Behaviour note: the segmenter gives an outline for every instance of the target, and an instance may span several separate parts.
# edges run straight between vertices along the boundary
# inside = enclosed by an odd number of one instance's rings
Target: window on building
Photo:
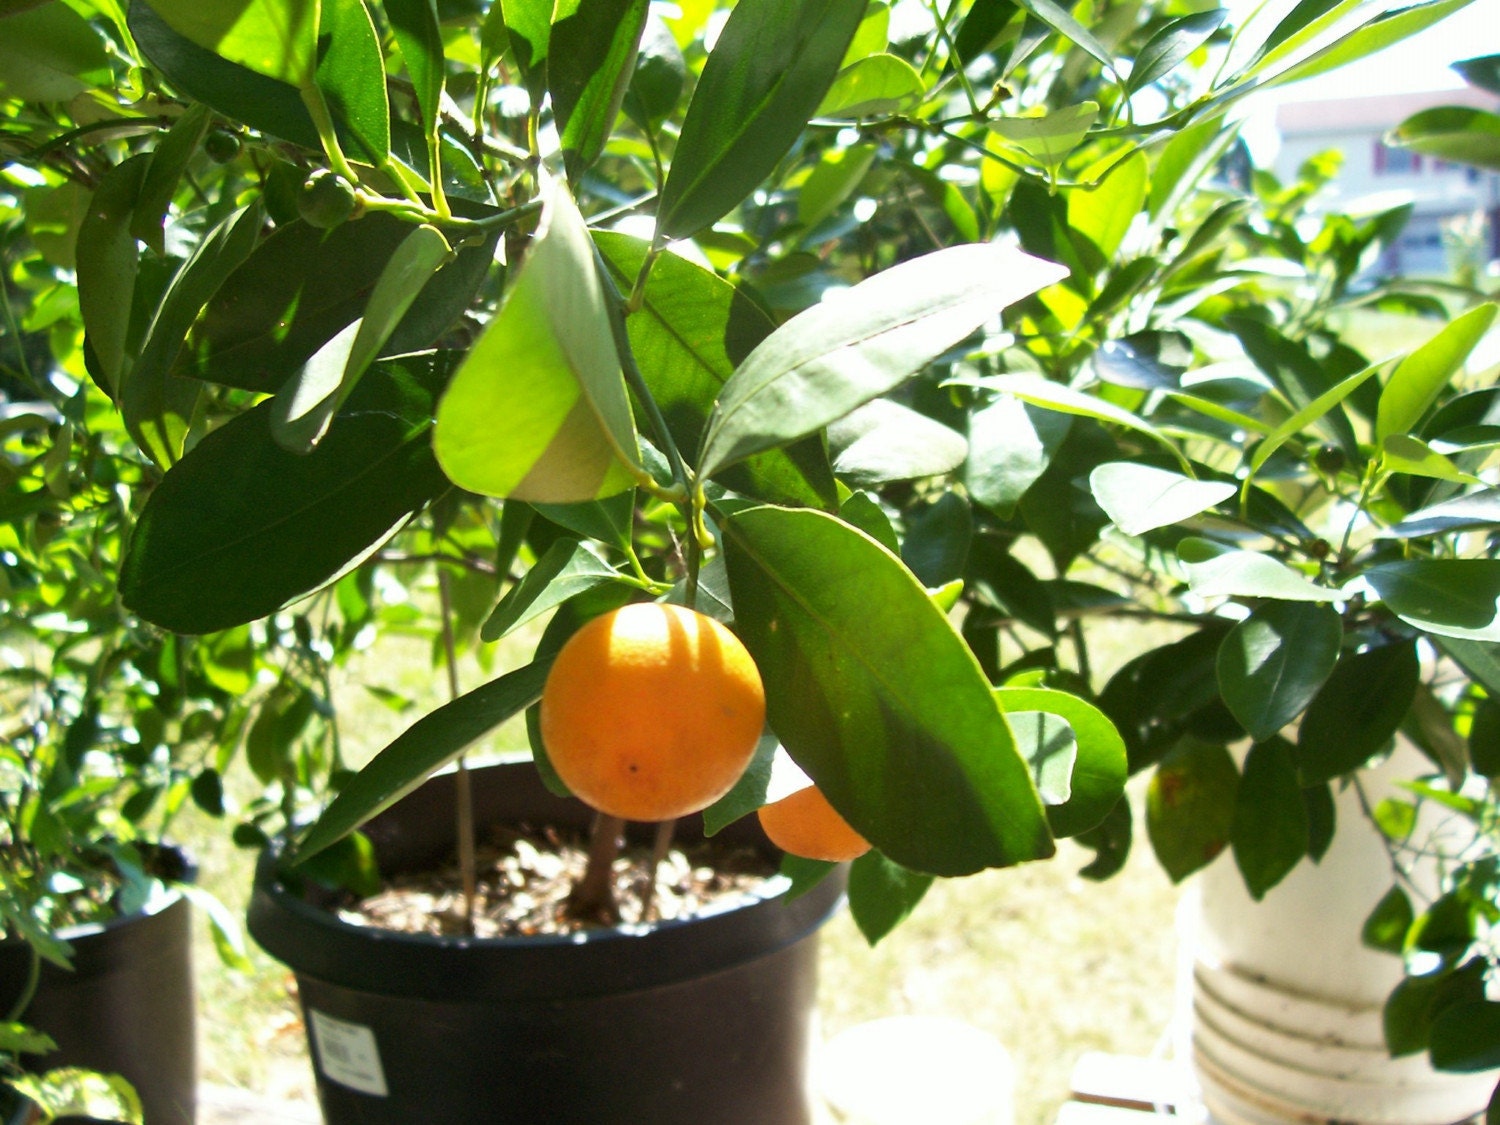
[[[1386,145],[1377,139],[1374,151],[1374,170],[1377,174],[1388,175],[1404,175],[1420,173],[1422,169],[1422,157],[1408,149]]]

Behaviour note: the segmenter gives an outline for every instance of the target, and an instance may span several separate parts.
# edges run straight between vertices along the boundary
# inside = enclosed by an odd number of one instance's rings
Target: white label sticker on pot
[[[360,1092],[381,1097],[388,1096],[388,1091],[374,1034],[371,1028],[336,1018],[314,1009],[309,1009],[319,1068],[328,1079]]]

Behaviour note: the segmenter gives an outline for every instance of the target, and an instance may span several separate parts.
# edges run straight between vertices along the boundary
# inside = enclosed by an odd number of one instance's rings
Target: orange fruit
[[[848,824],[816,786],[807,786],[760,808],[757,815],[768,838],[783,851],[805,858],[838,862],[853,860],[869,851],[871,845]]]
[[[738,638],[716,620],[682,606],[635,602],[595,618],[578,630],[560,649],[545,683],[540,706],[540,734],[552,766],[575,795],[599,811],[633,821],[662,821],[698,812],[728,792],[746,769],[761,735],[765,710],[763,684],[753,660]]]

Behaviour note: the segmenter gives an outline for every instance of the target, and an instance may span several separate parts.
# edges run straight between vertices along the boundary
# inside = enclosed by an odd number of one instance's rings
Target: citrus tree
[[[288,622],[311,595],[356,608],[371,568],[425,561],[444,577],[446,636],[489,645],[550,614],[532,659],[424,716],[337,792],[292,858],[312,859],[497,725],[533,707],[558,649],[585,620],[634,600],[672,600],[732,624],[763,679],[768,732],[739,783],[706,812],[711,828],[764,805],[772,761],[782,749],[872,850],[853,865],[850,902],[872,939],[900,920],[932,879],[1051,857],[1057,838],[1082,837],[1110,871],[1129,832],[1122,795],[1140,714],[1098,696],[1084,621],[1091,613],[1177,612],[1106,587],[1101,534],[1112,521],[1129,536],[1227,505],[1279,545],[1292,534],[1262,470],[1278,446],[1331,408],[1329,374],[1369,366],[1320,346],[1242,401],[1183,385],[1234,338],[1253,358],[1314,327],[1261,312],[1267,245],[1296,257],[1301,197],[1249,192],[1230,111],[1249,93],[1333,69],[1429,26],[1469,0],[1305,2],[1267,11],[1244,29],[1204,2],[752,0],[653,9],[646,1],[262,0],[229,6],[166,0],[4,4],[5,187],[14,206],[6,285],[25,294],[5,329],[76,406],[110,405],[143,462],[117,587],[130,613],[197,646],[254,622]],[[1329,300],[1343,299],[1365,248],[1391,232],[1346,221],[1303,250],[1331,263]],[[1278,438],[1246,475],[1224,460],[1239,434]],[[1404,433],[1427,406],[1415,396],[1393,425]]]

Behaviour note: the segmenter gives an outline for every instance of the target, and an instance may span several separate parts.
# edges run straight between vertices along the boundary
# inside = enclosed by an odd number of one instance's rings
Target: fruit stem
[[[619,911],[613,888],[613,865],[623,839],[625,823],[621,818],[598,812],[592,826],[587,866],[585,872],[568,897],[566,908],[568,915],[576,919],[612,924],[619,922]]]
[[[465,933],[471,936],[475,933],[474,920],[477,885],[474,820],[471,780],[464,755],[459,755],[457,763],[455,798],[457,849],[464,899]],[[438,568],[442,637],[451,700],[461,695],[458,680],[449,575],[445,567]]]

